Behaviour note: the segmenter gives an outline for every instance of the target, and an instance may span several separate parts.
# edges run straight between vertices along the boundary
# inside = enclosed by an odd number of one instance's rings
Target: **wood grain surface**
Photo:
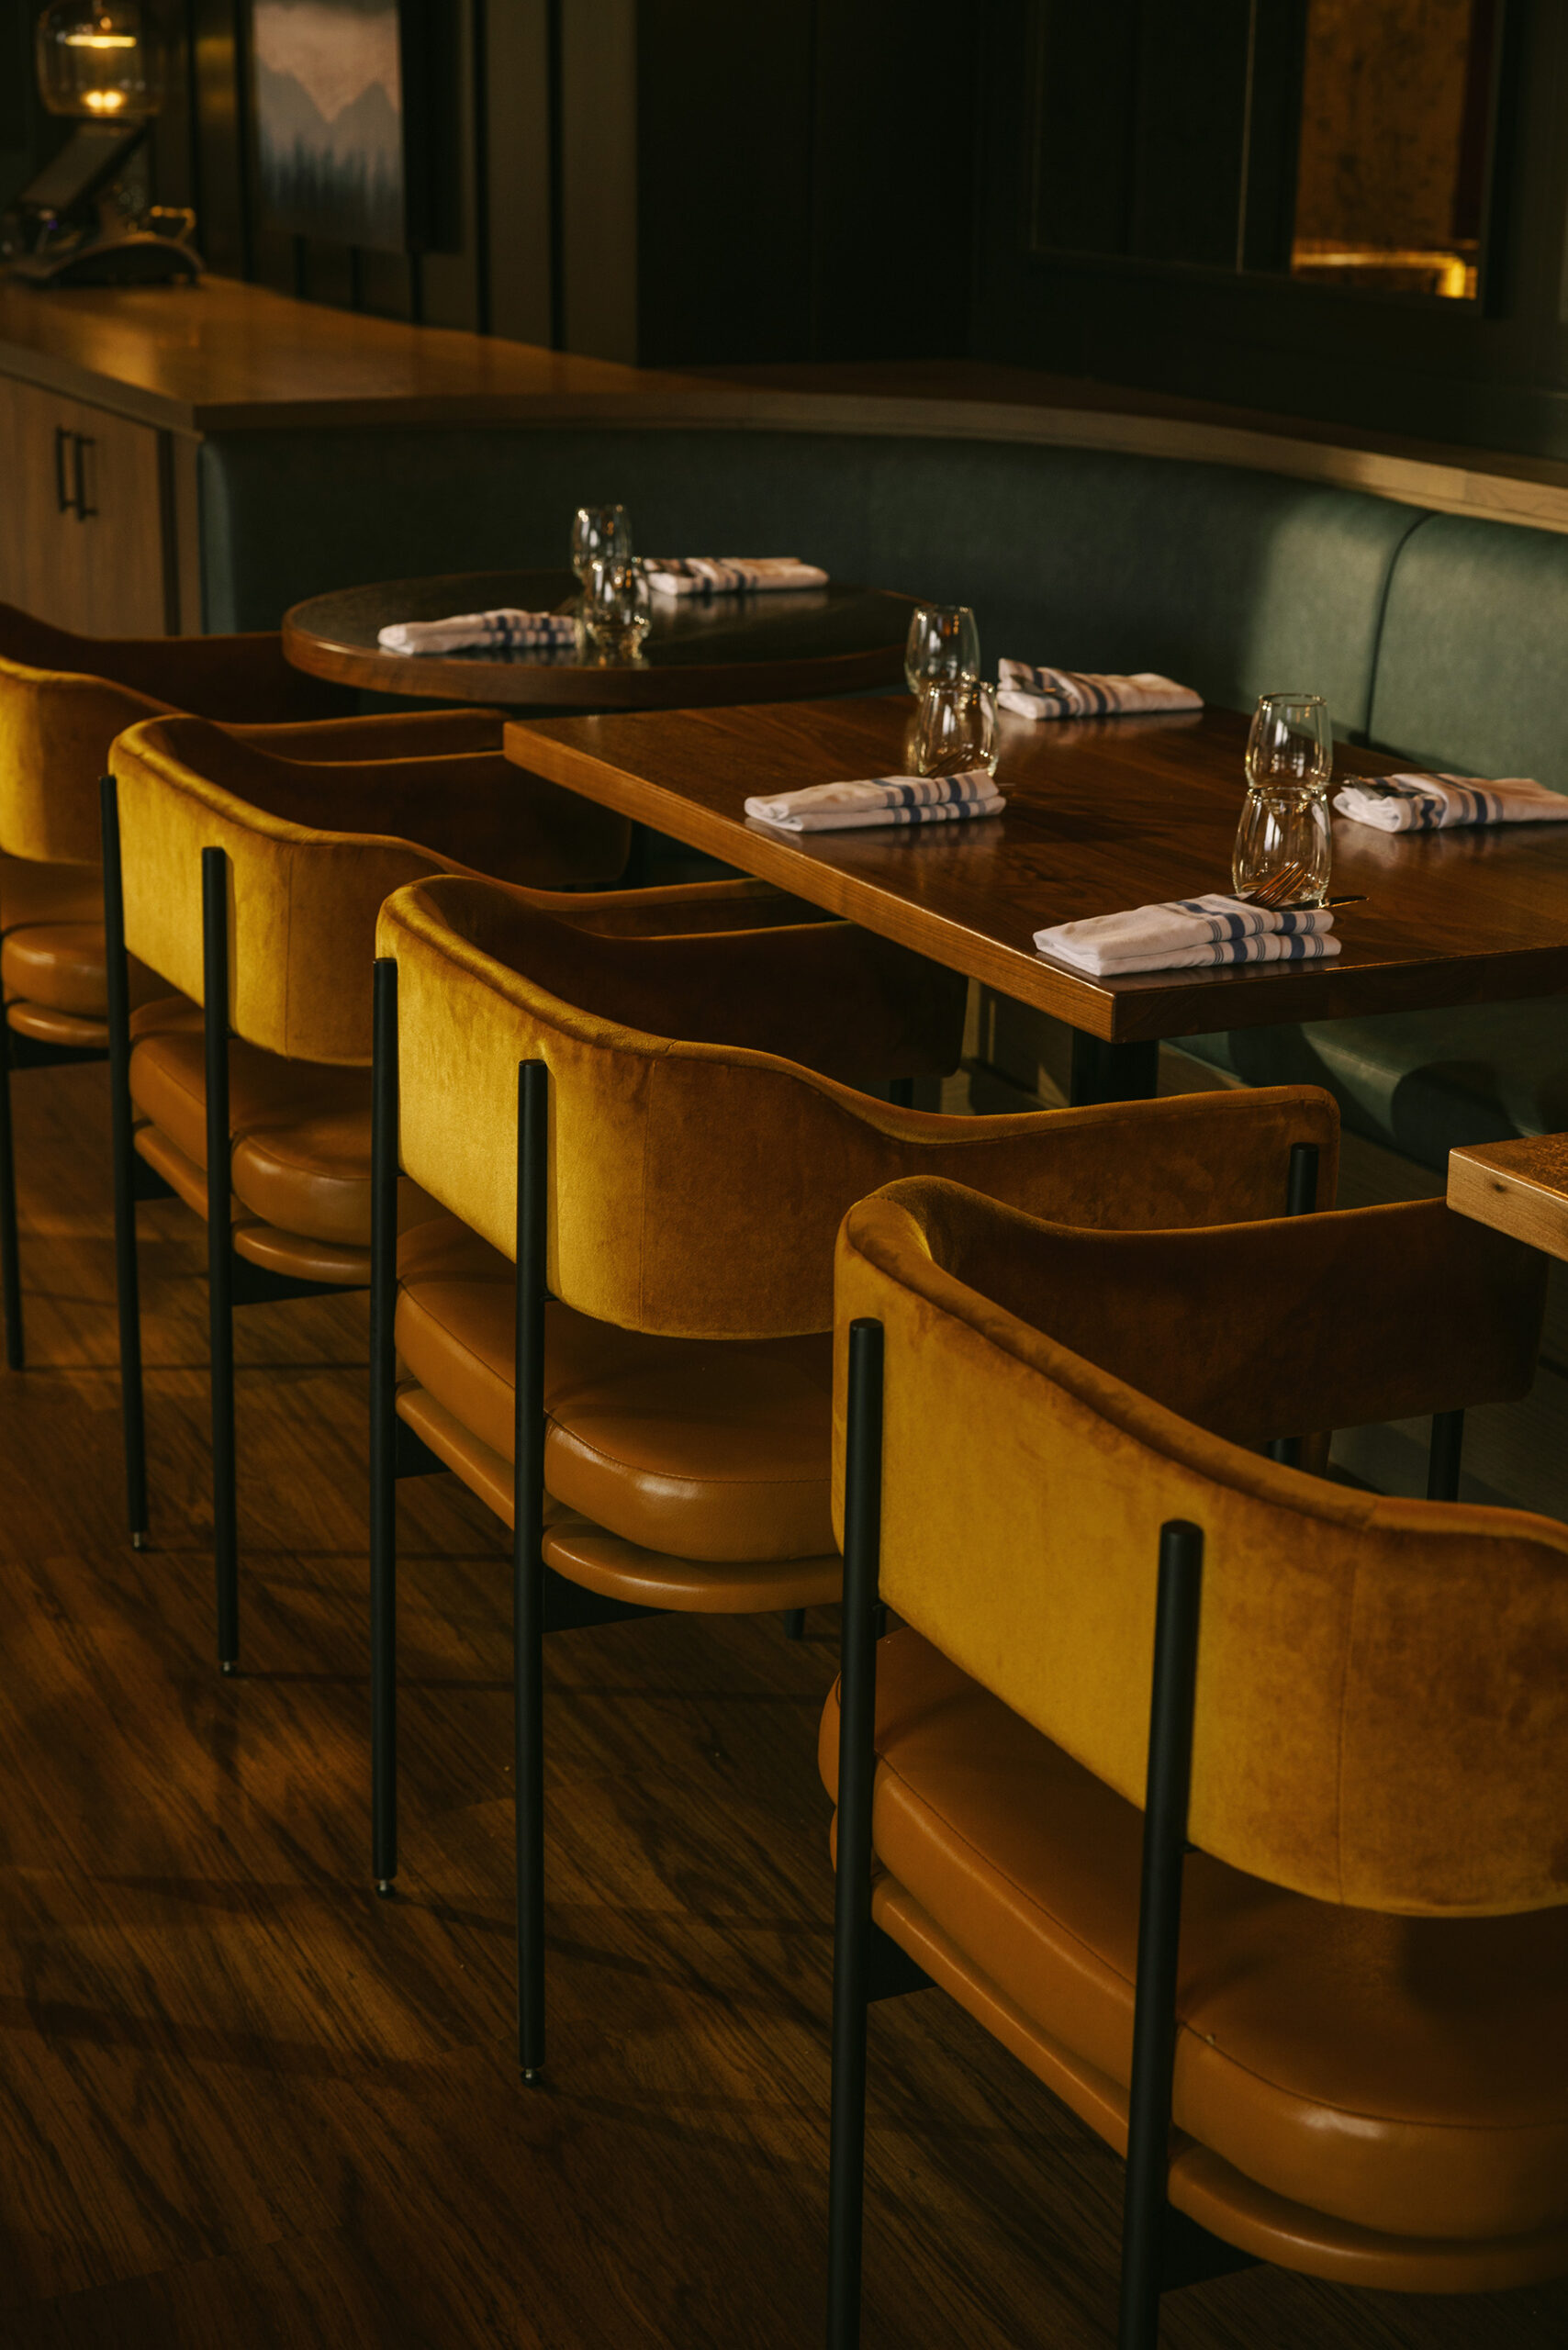
[[[283,618],[283,651],[295,666],[333,681],[388,694],[514,706],[647,710],[850,694],[900,679],[913,599],[836,581],[819,588],[711,599],[654,598],[651,625],[635,662],[610,657],[586,662],[578,646],[565,657],[553,650],[402,655],[379,649],[377,632],[385,625],[503,609],[571,613],[578,607],[579,586],[570,569],[421,577],[337,590],[296,605]]]
[[[635,396],[652,404],[679,378],[466,331],[423,327],[294,299],[259,286],[208,275],[197,286],[40,289],[0,277],[0,371],[186,431],[371,421],[470,420],[500,415],[561,418]]]
[[[1339,958],[1301,966],[1158,973],[1098,981],[1042,959],[1031,944],[1036,929],[1071,920],[1229,887],[1230,848],[1244,791],[1245,718],[1215,709],[1190,717],[1036,723],[1003,714],[997,781],[1008,802],[1002,817],[923,830],[788,834],[745,818],[744,800],[831,780],[904,771],[911,700],[890,698],[783,707],[513,722],[508,748],[519,763],[1095,1035],[1115,1042],[1547,994],[1568,988],[1568,825],[1509,826],[1397,837],[1335,818],[1333,892],[1365,898],[1338,912]],[[1390,756],[1340,747],[1339,772],[1386,773],[1401,764]]]
[[[105,1091],[98,1068],[16,1078],[31,1369],[0,1376],[0,2334],[9,2350],[803,2350],[822,2340],[832,1886],[813,1740],[836,1649],[830,1610],[792,1647],[777,1624],[673,1617],[555,1637],[549,1645],[551,2076],[544,2090],[523,2090],[511,2062],[509,1570],[498,1528],[450,1477],[409,1482],[401,1494],[405,1895],[379,1904],[368,1886],[364,1300],[350,1297],[248,1310],[237,1324],[247,1671],[227,1683],[213,1670],[200,1228],[174,1201],[140,1209],[155,1550],[137,1557],[122,1538]],[[1121,2165],[954,2005],[930,1991],[879,2009],[872,2020],[866,2350],[1104,2350],[1112,2336]],[[1170,2299],[1164,2350],[1555,2350],[1568,2332],[1568,2287],[1452,2301],[1359,2294],[1258,2269]]]
[[[1450,1207],[1506,1233],[1555,1258],[1568,1259],[1568,1135],[1551,1135],[1455,1149],[1450,1153],[1447,1196]]]
[[[1373,492],[1406,504],[1568,531],[1568,467],[1560,461],[1463,448],[980,361],[811,364],[669,373],[635,368],[508,341],[350,312],[214,276],[196,287],[38,289],[0,280],[0,372],[184,433],[368,425],[593,422],[1010,441],[1226,464]]]

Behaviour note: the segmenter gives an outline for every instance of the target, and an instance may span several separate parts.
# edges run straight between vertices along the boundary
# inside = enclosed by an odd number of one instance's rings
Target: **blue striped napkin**
[[[383,649],[400,654],[442,654],[472,648],[501,650],[566,647],[576,643],[577,622],[564,615],[504,609],[428,622],[396,623],[380,629],[377,641]]]
[[[1327,958],[1339,955],[1341,943],[1333,934],[1333,913],[1324,907],[1278,912],[1217,893],[1058,924],[1034,934],[1037,951],[1096,977],[1151,970]]]
[[[1352,821],[1391,833],[1512,822],[1568,821],[1568,799],[1530,779],[1518,778],[1486,781],[1462,777],[1416,772],[1379,778],[1350,778],[1334,794],[1333,808]]]
[[[1000,813],[1005,803],[990,773],[982,768],[944,778],[895,777],[830,783],[773,797],[749,797],[745,803],[746,816],[790,833],[878,826],[908,826],[970,820]]]
[[[647,558],[641,565],[651,592],[670,597],[710,599],[716,594],[800,589],[827,585],[827,572],[796,558]]]
[[[1075,673],[1004,659],[999,663],[998,706],[1036,721],[1092,716],[1202,710],[1201,696],[1158,673],[1137,673],[1127,676],[1093,673]]]

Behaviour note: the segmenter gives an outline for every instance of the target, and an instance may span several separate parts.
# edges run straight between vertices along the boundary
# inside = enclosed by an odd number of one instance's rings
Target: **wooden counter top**
[[[0,277],[0,372],[181,433],[372,425],[620,423],[1013,441],[1227,464],[1373,492],[1407,504],[1568,532],[1568,464],[1408,441],[1325,422],[1239,409],[979,361],[790,365],[661,373],[452,330],[424,328],[299,301],[256,286],[210,276],[199,287],[46,290]]]
[[[210,276],[196,288],[43,289],[0,277],[0,371],[176,431],[201,432],[301,425],[545,420],[655,408],[681,379],[465,331],[426,328],[303,302],[255,286]]]

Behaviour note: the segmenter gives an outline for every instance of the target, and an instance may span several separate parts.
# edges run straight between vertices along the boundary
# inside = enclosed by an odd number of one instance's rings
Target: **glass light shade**
[[[40,93],[50,112],[87,120],[140,120],[157,113],[162,104],[164,82],[163,44],[140,0],[104,0],[96,6],[88,0],[56,0],[39,17],[35,43]]]

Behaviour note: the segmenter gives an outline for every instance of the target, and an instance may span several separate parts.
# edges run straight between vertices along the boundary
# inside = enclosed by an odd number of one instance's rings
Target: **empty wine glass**
[[[1251,898],[1271,883],[1270,902],[1282,908],[1323,903],[1331,872],[1332,839],[1327,792],[1332,771],[1332,739],[1327,701],[1320,695],[1276,693],[1260,696],[1249,737],[1245,762],[1249,786],[1236,835],[1232,867],[1233,890],[1238,898]]]
[[[953,684],[935,684],[924,687],[911,731],[913,772],[924,777],[951,776],[980,769],[993,776],[998,761],[995,687],[969,678]]]
[[[971,608],[929,604],[917,607],[910,623],[906,643],[905,676],[911,691],[919,695],[929,684],[951,685],[980,678],[980,660],[978,629]]]
[[[572,568],[586,588],[595,561],[628,562],[633,553],[631,528],[625,508],[619,504],[601,506],[585,506],[577,509],[572,531]]]

